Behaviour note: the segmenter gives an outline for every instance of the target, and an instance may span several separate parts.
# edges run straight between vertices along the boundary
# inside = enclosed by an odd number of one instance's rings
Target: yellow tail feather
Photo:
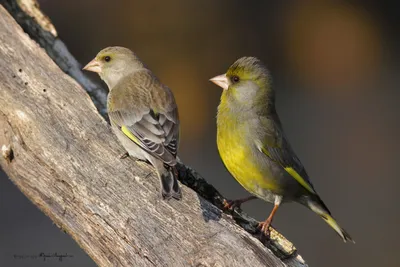
[[[333,228],[343,240],[345,242],[349,241],[355,243],[355,242],[351,237],[344,229],[340,227],[336,221],[330,215],[326,214],[320,214],[323,219],[327,222],[327,224]]]
[[[322,217],[327,224],[333,228],[336,232],[343,240],[345,242],[349,241],[355,243],[355,242],[347,232],[342,228],[339,225],[335,220],[330,214],[330,213],[325,205],[319,197],[315,195],[313,200],[309,199],[306,203],[306,207],[307,206],[313,211]]]

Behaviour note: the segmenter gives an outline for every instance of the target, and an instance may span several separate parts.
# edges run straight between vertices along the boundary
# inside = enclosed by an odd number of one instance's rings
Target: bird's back
[[[169,88],[161,84],[159,80],[147,69],[143,69],[132,73],[124,78],[110,90],[108,98],[108,108],[112,111],[116,105],[120,109],[130,109],[135,108],[139,109],[147,107],[151,107],[157,109],[163,109],[163,107],[175,102],[172,94]],[[156,99],[152,95],[159,95]]]

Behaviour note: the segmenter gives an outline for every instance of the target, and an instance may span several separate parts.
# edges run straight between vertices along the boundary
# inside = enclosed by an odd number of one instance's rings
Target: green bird
[[[217,116],[217,144],[220,155],[225,166],[232,175],[246,190],[254,196],[224,203],[229,209],[251,199],[259,198],[274,204],[274,208],[266,220],[258,224],[265,236],[269,234],[269,227],[278,208],[281,203],[294,201],[304,205],[322,217],[339,235],[345,241],[353,241],[349,234],[342,228],[337,223],[326,206],[318,195],[310,180],[304,167],[292,149],[285,135],[275,107],[275,94],[271,84],[271,78],[267,69],[259,59],[252,57],[242,57],[231,65],[225,74],[214,77],[210,81],[223,88],[222,94]]]
[[[181,190],[177,180],[177,173],[175,167],[179,141],[179,119],[177,106],[172,91],[160,82],[157,78],[140,60],[131,50],[121,47],[109,47],[100,51],[94,59],[82,69],[98,73],[109,89],[107,108],[112,128],[121,143],[129,155],[141,160],[148,161],[155,167],[161,182],[161,189],[163,198],[168,199],[172,198],[181,199]]]

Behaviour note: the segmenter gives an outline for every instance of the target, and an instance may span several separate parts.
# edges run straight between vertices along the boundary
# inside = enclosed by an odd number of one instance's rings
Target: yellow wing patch
[[[127,127],[123,126],[122,125],[121,130],[129,139],[130,139],[134,142],[139,145],[140,143],[138,139],[131,133]]]
[[[312,188],[292,167],[285,167],[284,169],[295,179],[307,190],[310,192],[315,194],[315,192]]]
[[[310,185],[298,174],[296,170],[295,170],[291,167],[284,167],[281,163],[281,165],[284,169],[287,172],[298,182],[302,185],[305,189],[314,194],[316,194],[316,193]],[[268,150],[263,147],[261,147],[261,151],[266,155],[271,158],[272,158]]]

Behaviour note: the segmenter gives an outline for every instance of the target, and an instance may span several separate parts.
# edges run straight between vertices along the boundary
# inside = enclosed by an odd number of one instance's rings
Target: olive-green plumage
[[[217,144],[220,155],[227,169],[240,184],[248,191],[259,198],[275,204],[274,210],[266,221],[260,224],[262,230],[266,233],[278,206],[283,202],[295,201],[304,205],[319,215],[341,236],[344,241],[352,241],[351,237],[340,227],[332,217],[328,209],[316,192],[302,164],[292,149],[285,136],[275,106],[275,93],[271,86],[271,79],[268,71],[261,61],[253,57],[242,57],[231,66],[226,73],[210,80],[224,89],[222,94],[217,117]]]
[[[131,156],[148,161],[155,167],[160,178],[163,198],[170,198],[181,199],[181,191],[175,175],[174,166],[175,166],[179,140],[179,122],[177,106],[173,95],[170,89],[161,83],[130,49],[120,47],[109,47],[100,51],[94,59],[84,69],[97,72],[109,87],[109,92],[107,105],[108,113],[112,127],[120,142]]]

